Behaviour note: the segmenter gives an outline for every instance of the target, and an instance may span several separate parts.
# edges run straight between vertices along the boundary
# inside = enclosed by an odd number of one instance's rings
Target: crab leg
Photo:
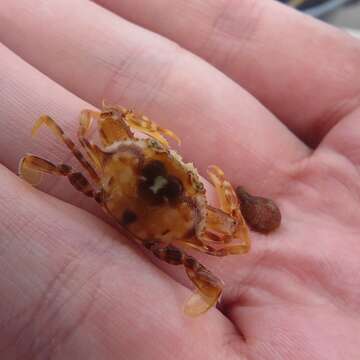
[[[236,225],[233,232],[228,234],[234,238],[241,238],[242,244],[238,245],[234,245],[234,250],[229,250],[230,251],[234,251],[236,253],[241,253],[246,252],[250,249],[250,245],[249,232],[248,227],[241,213],[240,206],[238,199],[234,190],[230,183],[226,180],[223,171],[219,167],[215,166],[211,166],[208,171],[208,173],[213,184],[214,185],[218,195],[221,210],[223,211],[236,221]],[[209,229],[211,231],[211,223]],[[229,249],[231,247],[225,247]],[[245,250],[240,250],[243,248]],[[236,252],[237,251],[242,251],[240,252]],[[235,250],[236,248],[239,250]]]
[[[118,105],[106,105],[103,101],[103,111],[114,111],[120,114],[121,116],[130,128],[137,130],[147,135],[156,139],[163,145],[166,147],[170,147],[167,141],[164,137],[165,136],[169,137],[173,139],[179,144],[181,143],[180,139],[175,133],[170,130],[161,127],[147,117],[141,114],[137,114],[133,111]]]
[[[179,145],[181,142],[178,136],[170,130],[161,127],[152,121],[147,117],[143,115],[136,115],[132,110],[126,110],[124,116],[125,120],[131,128],[138,130],[149,136],[153,137],[159,141],[165,146],[168,147],[169,145],[167,141],[162,135],[173,138]]]
[[[60,126],[50,117],[46,115],[42,115],[36,122],[32,130],[32,135],[35,136],[39,128],[44,124],[52,131],[54,135],[62,141],[70,150],[76,158],[83,166],[89,174],[92,179],[97,183],[101,182],[100,181],[99,177],[91,165],[84,157],[81,152],[77,149],[76,145],[66,136]]]
[[[87,136],[91,127],[92,123],[94,117],[99,118],[100,113],[95,112],[91,110],[83,110],[80,114],[79,128],[77,133],[78,139],[81,145],[85,150],[88,156],[92,163],[95,167],[98,172],[101,172],[103,163],[105,159],[105,154],[99,147],[88,140],[86,136]]]
[[[242,244],[226,245],[222,247],[216,248],[206,244],[199,244],[195,243],[191,240],[192,241],[184,241],[180,240],[175,242],[181,246],[182,246],[199,251],[208,255],[219,257],[223,257],[231,255],[238,255],[247,253],[249,250],[249,246]],[[206,239],[205,240],[207,243]]]
[[[96,119],[99,126],[99,132],[101,141],[103,146],[107,147],[120,140],[124,140],[133,138],[133,135],[129,127],[122,118],[121,113],[120,116],[112,111],[97,112],[90,110],[82,110],[80,116],[80,125],[78,134],[79,138],[84,138],[88,132],[94,119]]]
[[[100,192],[96,192],[92,187],[89,182],[83,174],[79,172],[73,172],[72,168],[65,164],[55,165],[47,160],[41,158],[34,155],[28,154],[23,157],[20,161],[19,166],[19,173],[22,178],[33,185],[37,185],[40,181],[43,173],[59,176],[63,176],[67,177],[71,184],[79,191],[86,195],[86,196],[95,198],[95,200],[101,203],[101,199]]]
[[[206,226],[204,236],[207,242],[222,243],[226,243],[231,242],[233,239],[232,233],[233,235],[236,231],[237,221],[222,210],[208,205],[207,208],[207,215]]]
[[[194,258],[188,255],[182,250],[172,245],[165,246],[159,242],[149,240],[147,241],[143,241],[143,245],[148,249],[153,252],[153,254],[162,260],[174,265],[182,265],[185,267],[186,273],[197,289],[196,291],[187,302],[185,306],[185,313],[190,316],[196,316],[205,312],[217,303],[222,293],[223,285],[222,281],[216,277],[207,269]]]

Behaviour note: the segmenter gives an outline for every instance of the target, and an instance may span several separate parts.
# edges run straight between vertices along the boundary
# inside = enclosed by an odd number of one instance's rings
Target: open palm
[[[5,359],[240,359],[358,359],[360,354],[360,181],[358,170],[360,159],[360,44],[350,36],[271,1],[204,1],[136,0],[63,1],[5,0],[0,5],[0,119],[1,203],[0,232],[0,358]],[[96,205],[73,190],[65,179],[48,178],[40,192],[16,177],[17,163],[23,154],[30,151],[58,162],[71,162],[66,148],[44,129],[36,140],[30,138],[30,129],[40,114],[47,113],[56,119],[71,137],[76,133],[78,111],[91,105],[99,107],[103,99],[144,112],[162,125],[175,131],[183,140],[181,153],[187,161],[193,161],[204,176],[208,164],[219,164],[235,185],[242,184],[254,193],[274,198],[282,209],[283,223],[278,231],[266,237],[252,233],[253,248],[250,254],[219,259],[195,255],[227,284],[220,307],[196,319],[186,317],[180,308],[190,293],[189,283],[182,270],[153,260],[111,226]]]

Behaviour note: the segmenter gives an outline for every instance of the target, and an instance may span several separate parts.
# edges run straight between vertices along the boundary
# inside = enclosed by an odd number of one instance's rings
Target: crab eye
[[[166,175],[166,169],[164,165],[161,161],[155,160],[154,160],[145,165],[142,170],[142,174],[148,181],[152,181],[153,180],[157,177],[165,177]]]

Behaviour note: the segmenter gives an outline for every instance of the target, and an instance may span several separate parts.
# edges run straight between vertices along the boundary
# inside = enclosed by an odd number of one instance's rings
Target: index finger
[[[100,105],[104,98],[110,102],[132,107],[152,118],[162,126],[174,131],[184,142],[181,151],[185,159],[193,161],[203,175],[210,164],[219,164],[234,183],[251,183],[265,191],[274,191],[276,185],[285,178],[283,170],[309,154],[308,148],[255,99],[235,83],[207,63],[163,38],[130,23],[91,2],[83,1],[74,2],[70,1],[53,2],[28,0],[29,8],[24,9],[18,2],[5,2],[2,6],[3,23],[0,28],[5,27],[9,30],[0,35],[0,39],[29,62],[51,78],[94,105]],[[4,55],[3,67],[5,84],[10,78],[19,82],[26,93],[32,93],[35,84],[26,82],[26,77],[5,68],[13,68],[12,60],[7,61]],[[48,95],[53,99],[61,99],[59,95]],[[46,4],[47,12],[41,11]],[[27,39],[36,39],[35,43]]]
[[[120,1],[108,0],[95,0],[125,18],[171,39],[207,60],[235,80],[256,97],[274,113],[294,132],[305,141],[312,144],[318,144],[325,134],[343,117],[359,106],[360,81],[353,81],[360,78],[360,42],[343,32],[282,5],[276,1],[263,0],[251,1],[220,0],[222,1],[201,0],[172,2],[168,0],[139,1],[127,0]]]

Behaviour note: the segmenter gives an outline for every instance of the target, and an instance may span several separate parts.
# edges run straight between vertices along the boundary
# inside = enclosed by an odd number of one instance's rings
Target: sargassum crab
[[[185,305],[185,313],[191,316],[196,316],[205,312],[219,301],[224,285],[222,281],[214,275],[194,258],[186,253],[184,249],[192,249],[210,255],[219,257],[247,253],[250,248],[249,231],[240,210],[239,201],[231,184],[225,179],[224,174],[217,165],[209,167],[208,174],[216,190],[219,203],[219,209],[208,204],[205,187],[196,169],[193,164],[184,162],[179,154],[170,148],[165,136],[172,138],[179,142],[178,137],[171,131],[160,127],[145,116],[117,105],[103,105],[101,111],[81,110],[78,138],[80,144],[88,159],[82,153],[72,140],[68,138],[60,127],[50,116],[44,115],[37,120],[32,131],[33,136],[42,125],[46,125],[60,141],[66,145],[87,173],[87,178],[83,173],[75,171],[67,164],[55,164],[43,158],[27,153],[21,160],[19,166],[19,175],[34,186],[38,184],[43,173],[59,176],[65,176],[75,188],[87,196],[93,198],[119,225],[124,234],[142,245],[160,259],[174,265],[183,265],[188,276],[197,289]],[[94,120],[98,125],[99,144],[89,141],[89,133]]]

